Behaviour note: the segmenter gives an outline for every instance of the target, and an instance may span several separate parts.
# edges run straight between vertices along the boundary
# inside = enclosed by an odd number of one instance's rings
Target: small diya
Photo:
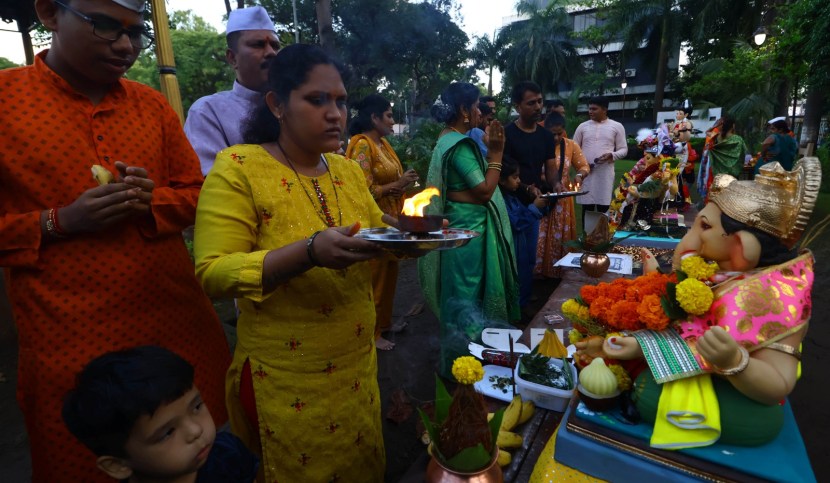
[[[425,234],[441,230],[443,225],[443,215],[425,215],[424,210],[429,204],[431,198],[440,194],[438,188],[430,187],[406,200],[402,211],[398,218],[398,229],[402,232],[414,234]]]

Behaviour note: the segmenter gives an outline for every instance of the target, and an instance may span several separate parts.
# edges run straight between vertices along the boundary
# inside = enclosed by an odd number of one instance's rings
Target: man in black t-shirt
[[[504,155],[516,160],[520,167],[520,176],[524,190],[535,196],[538,190],[542,192],[548,192],[553,189],[545,182],[543,171],[549,159],[553,162],[555,147],[553,134],[537,125],[541,118],[542,100],[541,88],[535,82],[526,81],[515,84],[511,94],[511,100],[519,115],[518,119],[505,127],[505,144]]]

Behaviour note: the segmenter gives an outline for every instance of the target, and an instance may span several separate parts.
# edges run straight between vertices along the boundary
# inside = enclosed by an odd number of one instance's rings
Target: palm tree
[[[582,66],[574,42],[567,34],[571,29],[571,23],[564,0],[554,0],[543,10],[527,2],[520,3],[517,7],[518,13],[529,16],[528,20],[518,21],[504,27],[500,35],[506,47],[503,56],[506,77],[512,82],[529,79],[534,81],[547,91],[558,91],[557,84],[560,80],[567,81],[572,79],[582,72]]]
[[[334,47],[335,41],[333,28],[331,0],[316,0],[315,4],[316,8],[316,14],[318,26],[318,32],[321,46],[330,53],[334,51]]]
[[[501,55],[503,47],[502,38],[494,33],[492,40],[486,33],[480,37],[475,37],[475,43],[471,52],[476,68],[486,68],[488,72],[488,95],[493,96],[493,72],[495,68],[500,67]]]
[[[628,57],[644,44],[647,50],[656,53],[655,95],[652,122],[656,122],[658,112],[663,109],[664,94],[668,70],[669,53],[679,50],[685,24],[690,21],[680,8],[680,0],[614,0],[610,7],[609,20],[612,30],[618,31],[623,40],[623,56]]]

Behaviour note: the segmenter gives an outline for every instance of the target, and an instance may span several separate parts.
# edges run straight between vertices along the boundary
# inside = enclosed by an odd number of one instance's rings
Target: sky
[[[462,18],[462,28],[471,39],[476,35],[482,35],[486,33],[492,37],[494,31],[502,26],[503,18],[515,14],[514,6],[516,2],[512,0],[457,0]],[[166,0],[168,14],[174,10],[191,10],[216,27],[219,32],[224,31],[223,17],[225,13],[224,0]],[[7,32],[16,30],[16,25],[0,22],[0,55],[19,64],[24,64],[25,58],[19,33],[15,32]],[[500,85],[500,77],[494,76],[494,86]],[[481,81],[486,83],[486,75],[480,74]]]

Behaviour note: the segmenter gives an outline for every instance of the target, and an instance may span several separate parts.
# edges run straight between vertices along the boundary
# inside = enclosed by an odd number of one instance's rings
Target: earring
[[[469,118],[466,114],[464,117],[464,122],[465,124],[469,124]]]

